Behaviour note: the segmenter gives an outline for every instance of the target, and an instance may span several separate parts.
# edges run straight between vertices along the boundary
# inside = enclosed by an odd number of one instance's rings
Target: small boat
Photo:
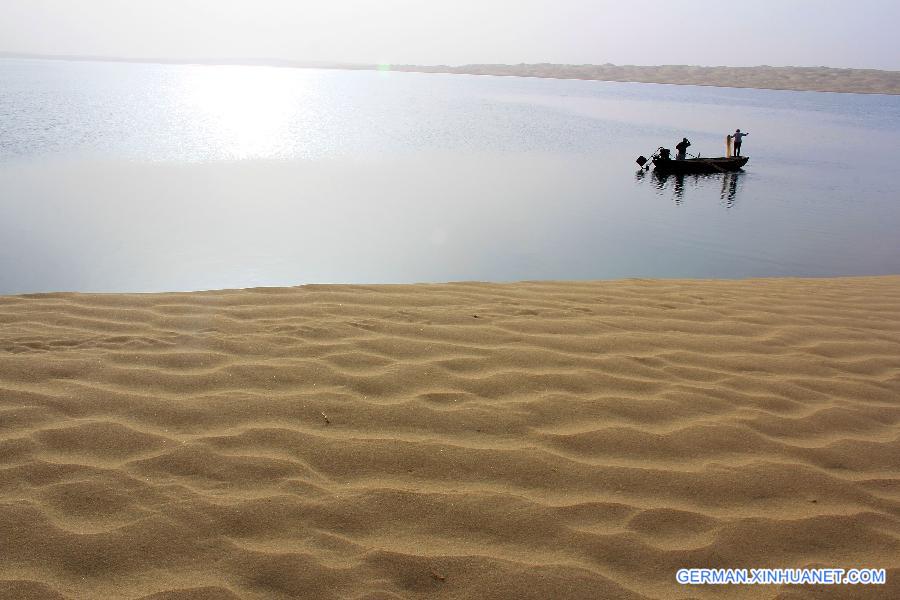
[[[748,161],[749,157],[742,156],[736,157],[692,158],[679,160],[654,156],[652,160],[655,169],[661,172],[677,174],[712,173],[739,171]]]
[[[671,159],[671,150],[661,147],[648,159],[640,155],[636,161],[641,168],[648,168],[651,161],[657,171],[661,173],[682,174],[719,173],[739,171],[748,161],[749,157],[736,156],[702,158],[698,156],[682,159]]]

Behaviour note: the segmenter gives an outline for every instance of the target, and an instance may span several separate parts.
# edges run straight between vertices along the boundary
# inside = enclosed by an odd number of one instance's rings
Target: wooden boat
[[[670,159],[654,156],[652,161],[656,170],[666,173],[680,174],[711,173],[738,171],[746,164],[749,158],[744,156],[734,157],[694,158],[679,160]]]

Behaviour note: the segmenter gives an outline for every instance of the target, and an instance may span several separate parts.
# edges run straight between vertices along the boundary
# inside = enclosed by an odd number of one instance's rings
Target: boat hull
[[[662,159],[657,157],[653,159],[653,163],[656,170],[667,173],[683,174],[702,173],[713,173],[737,171],[741,169],[748,161],[750,157],[725,157],[677,160],[667,159]]]

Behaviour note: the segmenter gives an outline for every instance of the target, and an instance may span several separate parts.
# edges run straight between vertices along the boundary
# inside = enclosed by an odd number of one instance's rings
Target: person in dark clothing
[[[734,148],[734,156],[738,157],[740,154],[742,142],[742,137],[749,135],[749,133],[742,133],[740,129],[736,129],[735,133],[732,135]]]
[[[676,160],[684,160],[686,155],[687,148],[691,145],[690,141],[685,137],[682,141],[675,146],[677,152],[676,156]]]

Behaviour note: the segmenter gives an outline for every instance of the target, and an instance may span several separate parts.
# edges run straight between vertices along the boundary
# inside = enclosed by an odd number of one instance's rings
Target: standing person
[[[677,152],[676,156],[676,160],[684,160],[685,158],[687,148],[691,145],[690,141],[685,137],[682,141],[675,146]]]
[[[735,133],[733,134],[734,148],[734,156],[738,157],[740,155],[742,140],[743,137],[749,135],[749,133],[742,133],[740,129],[736,129]]]

